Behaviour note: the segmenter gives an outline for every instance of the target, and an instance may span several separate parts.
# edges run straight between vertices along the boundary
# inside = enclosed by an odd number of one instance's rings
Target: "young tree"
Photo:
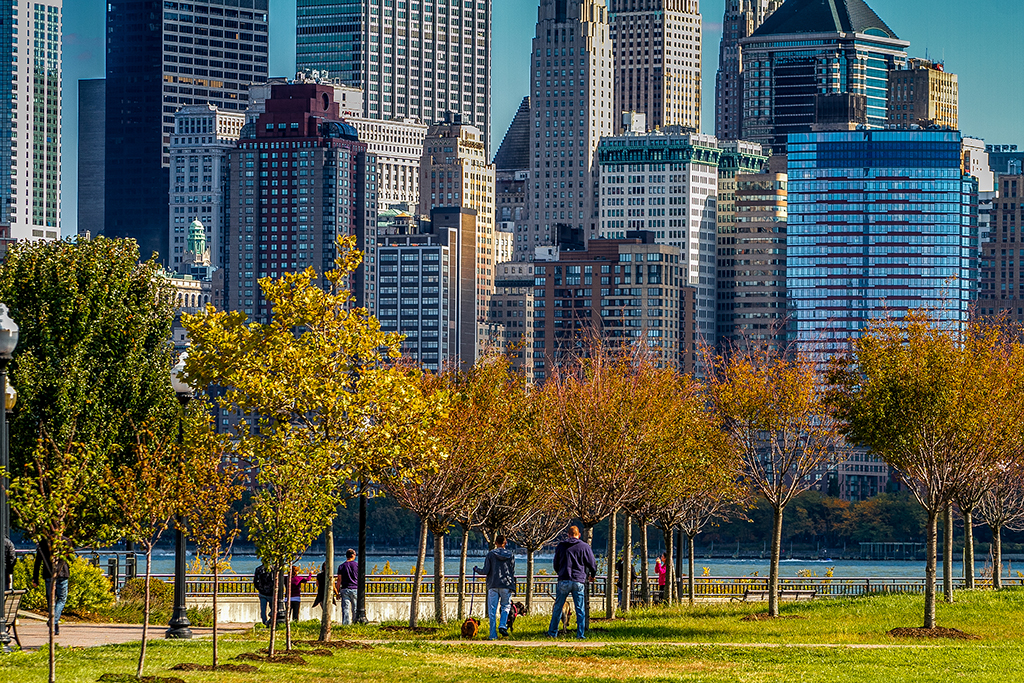
[[[993,557],[993,587],[996,591],[1002,588],[1002,555],[1001,534],[1003,529],[1018,531],[1024,530],[1024,464],[1016,460],[998,465],[998,475],[994,477],[992,485],[980,500],[977,507],[980,518],[990,527],[993,539],[992,551]]]
[[[995,408],[1008,398],[1005,377],[1001,379],[1003,347],[997,330],[973,328],[961,333],[942,330],[924,314],[911,314],[901,321],[886,321],[871,328],[853,343],[851,356],[837,363],[830,376],[835,389],[832,400],[845,424],[844,430],[850,440],[881,455],[900,475],[928,513],[924,628],[935,628],[935,593],[937,534],[937,520],[966,482],[986,472],[992,464],[992,431],[999,421],[990,419]]]
[[[34,541],[49,548],[51,567],[56,568],[60,562],[70,563],[74,556],[76,546],[89,542],[112,540],[117,537],[109,524],[96,524],[104,518],[113,519],[112,508],[105,470],[109,452],[75,441],[75,431],[70,428],[67,441],[58,442],[50,438],[45,431],[31,452],[24,473],[9,477],[9,501],[21,527]],[[51,580],[48,589],[49,618],[48,622],[49,642],[49,683],[56,683],[54,628],[54,615],[56,580]]]
[[[143,628],[136,677],[142,678],[145,664],[151,603],[151,576],[153,548],[167,528],[174,511],[176,501],[175,490],[179,483],[175,464],[173,438],[165,429],[162,434],[154,430],[151,423],[138,431],[132,459],[119,466],[108,467],[105,479],[111,494],[124,537],[140,545],[145,553],[145,585],[143,609]]]
[[[186,532],[195,542],[198,555],[206,561],[213,575],[213,644],[212,663],[214,670],[218,665],[218,607],[219,573],[230,554],[232,545],[239,532],[234,504],[241,499],[245,488],[243,474],[231,449],[230,440],[212,431],[208,414],[189,421],[183,452],[180,458],[181,468],[175,488],[177,496],[176,508],[186,527]]]
[[[787,505],[796,495],[812,486],[814,473],[839,461],[843,444],[836,421],[825,402],[825,395],[813,361],[803,356],[789,356],[773,346],[747,348],[709,362],[708,392],[726,431],[742,456],[747,480],[771,505],[773,512],[772,546],[769,579],[769,615],[778,617],[779,565],[783,514]]]
[[[527,550],[525,606],[527,613],[532,613],[533,601],[535,593],[535,553],[556,539],[566,528],[569,516],[541,485],[536,488],[532,501],[528,507],[524,507],[521,519],[510,527],[509,538]]]
[[[238,423],[236,450],[257,469],[257,492],[247,517],[249,528],[263,537],[254,539],[261,557],[272,567],[281,571],[328,526],[345,499],[349,482],[384,469],[402,473],[419,464],[409,459],[433,452],[422,446],[425,430],[439,415],[441,406],[422,394],[418,373],[391,362],[399,357],[400,336],[381,332],[379,322],[364,310],[353,306],[353,296],[344,287],[361,258],[352,239],[340,239],[337,269],[322,276],[326,289],[318,286],[320,278],[312,268],[277,279],[261,278],[260,286],[274,313],[269,323],[250,322],[244,314],[208,311],[182,320],[192,342],[184,379],[197,388],[223,387],[220,405],[249,417]]]

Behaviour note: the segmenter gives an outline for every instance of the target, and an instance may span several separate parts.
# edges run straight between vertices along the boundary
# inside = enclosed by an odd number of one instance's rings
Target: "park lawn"
[[[887,628],[919,624],[922,599],[911,596],[879,596],[860,599],[785,605],[784,612],[807,617],[769,622],[742,622],[740,616],[757,610],[751,605],[702,605],[651,612],[595,626],[608,631],[591,634],[592,640],[617,641],[601,647],[552,646],[520,648],[488,644],[467,645],[427,640],[396,640],[375,643],[370,650],[336,650],[333,657],[307,657],[307,665],[258,664],[260,674],[169,672],[170,667],[181,662],[209,663],[211,651],[210,641],[174,642],[154,641],[149,649],[148,675],[176,675],[188,682],[247,683],[290,681],[301,683],[383,681],[390,683],[424,683],[500,679],[517,682],[587,680],[610,681],[694,681],[752,683],[793,681],[866,683],[900,681],[1011,681],[1024,679],[1024,638],[1017,627],[1024,604],[1024,591],[958,593],[956,605],[940,605],[939,625],[958,627],[981,638],[974,641],[896,641],[883,634]],[[134,672],[137,644],[95,648],[58,650],[58,680],[93,683],[104,673]],[[46,652],[16,653],[0,659],[0,682],[45,680]],[[264,631],[221,638],[221,662],[266,646]],[[387,635],[374,626],[335,631],[335,638],[381,638]],[[517,628],[517,639],[539,639],[542,618],[532,617]],[[316,622],[307,622],[296,629],[299,639],[312,633]],[[814,644],[827,642],[840,644],[834,648]],[[843,644],[873,644],[869,647],[847,647]],[[657,640],[699,644],[664,644]]]

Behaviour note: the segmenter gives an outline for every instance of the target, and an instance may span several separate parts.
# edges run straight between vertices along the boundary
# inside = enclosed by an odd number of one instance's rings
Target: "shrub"
[[[150,578],[150,587],[151,607],[154,611],[161,609],[169,609],[173,607],[174,591],[172,585],[157,578]],[[145,579],[140,577],[127,581],[122,588],[119,595],[119,601],[136,601],[144,604],[145,596]]]
[[[79,613],[99,611],[110,606],[114,600],[109,581],[101,569],[76,556],[70,563],[70,575],[68,595],[65,611]],[[18,589],[25,589],[29,592],[24,596],[21,604],[26,609],[46,612],[47,598],[45,591],[45,583],[41,580],[38,586],[32,586],[32,575],[34,555],[25,555],[16,564],[13,576],[13,586]]]

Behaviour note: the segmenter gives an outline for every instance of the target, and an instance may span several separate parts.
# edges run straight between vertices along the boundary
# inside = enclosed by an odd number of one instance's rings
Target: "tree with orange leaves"
[[[769,615],[776,618],[779,613],[779,568],[783,514],[786,507],[796,495],[812,487],[815,473],[838,462],[843,446],[838,422],[827,405],[825,391],[813,360],[799,355],[787,355],[784,351],[772,346],[748,347],[725,357],[711,359],[707,383],[708,394],[727,433],[743,459],[745,476],[750,485],[768,501],[773,511],[773,524],[769,581]]]

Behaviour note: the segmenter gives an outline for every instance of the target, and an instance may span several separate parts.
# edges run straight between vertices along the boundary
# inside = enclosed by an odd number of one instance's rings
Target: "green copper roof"
[[[762,24],[752,35],[761,36],[808,33],[861,33],[896,39],[899,38],[863,0],[788,0],[770,16]]]

